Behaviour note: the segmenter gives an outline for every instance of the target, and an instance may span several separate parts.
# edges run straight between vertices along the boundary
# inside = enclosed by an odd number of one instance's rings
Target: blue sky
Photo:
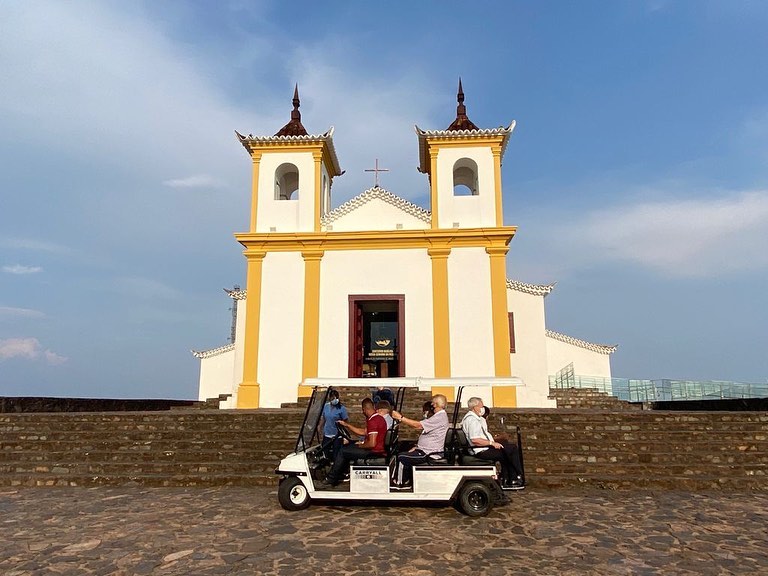
[[[612,360],[614,376],[641,378],[729,379],[764,383],[768,375],[768,250],[768,4],[762,2],[666,1],[496,2],[57,2],[5,0],[0,11],[0,394],[195,398],[199,366],[188,350],[222,346],[229,335],[229,303],[221,288],[244,282],[244,259],[231,233],[247,229],[250,161],[233,133],[273,134],[288,120],[293,84],[299,82],[304,125],[314,134],[335,126],[335,143],[345,175],[333,184],[335,206],[370,187],[375,157],[389,170],[380,181],[390,191],[426,206],[428,180],[417,172],[417,140],[412,128],[443,129],[454,119],[457,76],[463,78],[469,117],[481,128],[518,123],[504,158],[505,223],[520,227],[510,249],[508,276],[527,282],[559,284],[546,301],[548,328],[591,341],[621,345]]]

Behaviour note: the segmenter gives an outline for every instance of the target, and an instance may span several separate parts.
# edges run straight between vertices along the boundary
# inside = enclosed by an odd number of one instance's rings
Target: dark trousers
[[[501,449],[490,447],[474,455],[476,457],[484,460],[497,461],[501,462],[502,479],[506,482],[512,481],[522,476],[522,472],[517,445],[511,443],[507,444],[503,444]]]
[[[343,440],[341,436],[329,437],[325,436],[322,441],[322,450],[325,457],[332,462],[334,462],[337,455],[343,446]]]
[[[413,466],[427,463],[429,458],[424,450],[416,449],[411,451],[399,454],[397,458],[397,465],[396,470],[395,483],[400,484],[410,484],[412,481]]]
[[[338,483],[342,478],[343,474],[347,472],[351,461],[368,457],[374,455],[370,449],[365,449],[353,444],[347,444],[337,453],[332,467],[327,476],[327,481],[332,484]]]

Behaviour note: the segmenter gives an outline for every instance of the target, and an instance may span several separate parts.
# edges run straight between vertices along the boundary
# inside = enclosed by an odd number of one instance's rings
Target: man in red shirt
[[[387,429],[386,420],[376,411],[373,401],[369,398],[362,400],[362,411],[366,418],[366,430],[351,425],[347,422],[339,421],[339,425],[344,426],[353,433],[364,436],[364,440],[345,445],[338,453],[324,483],[334,486],[340,482],[344,473],[348,470],[350,461],[361,459],[370,456],[384,456],[386,452],[384,446]]]

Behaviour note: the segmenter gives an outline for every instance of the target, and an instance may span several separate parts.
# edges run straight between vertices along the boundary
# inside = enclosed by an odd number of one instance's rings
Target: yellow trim
[[[431,393],[433,397],[436,395],[441,394],[446,397],[447,402],[455,402],[455,388],[451,386],[432,386],[431,389]]]
[[[258,381],[258,364],[261,294],[263,260],[266,255],[264,251],[245,250],[245,254],[247,261],[247,280],[246,285],[248,296],[246,307],[246,315],[244,341],[243,376],[238,389],[237,408],[258,408],[260,392]]]
[[[451,374],[449,318],[449,300],[447,260],[450,253],[450,248],[435,248],[428,250],[432,265],[433,320],[434,366],[434,377],[439,378],[449,378]]]
[[[490,147],[496,145],[500,147],[504,140],[504,136],[497,135],[485,138],[472,137],[470,138],[452,138],[449,140],[445,140],[430,138],[427,139],[427,143],[430,149],[430,154],[432,148],[447,148],[470,147]]]
[[[289,252],[307,250],[374,250],[447,248],[458,247],[502,247],[508,245],[518,229],[513,226],[494,228],[461,228],[379,231],[341,232],[253,233],[238,233],[233,236],[248,249],[270,252]]]
[[[506,262],[505,258],[508,251],[508,246],[485,248],[489,255],[490,267],[491,297],[495,377],[509,377],[511,373],[509,348],[510,344],[507,311],[506,278]],[[499,387],[498,391],[494,388],[493,396],[494,400],[494,406],[516,407],[516,391],[514,387]]]
[[[512,386],[495,386],[492,390],[493,403],[494,407],[499,407],[512,408],[517,407],[517,402],[516,387]]]
[[[430,178],[431,228],[436,230],[439,226],[438,215],[438,190],[437,185],[438,181],[437,174],[437,150],[430,150]]]
[[[302,251],[302,255],[305,264],[303,346],[302,363],[302,382],[308,378],[316,378],[318,374],[319,334],[320,288],[320,265],[323,251]],[[311,396],[311,387],[299,385],[298,396],[302,397]]]
[[[496,221],[496,225],[500,227],[503,226],[502,186],[501,165],[501,145],[496,145],[492,149],[494,168],[495,200]]]
[[[321,205],[322,183],[322,173],[321,168],[322,154],[321,150],[313,152],[315,185],[314,190],[314,223],[313,228],[315,232],[319,232],[321,228]]]
[[[259,184],[259,174],[261,155],[260,153],[253,153],[252,158],[253,165],[252,182],[252,191],[251,206],[250,225],[249,229],[252,233],[256,231],[257,215],[257,211],[259,198],[258,194]]]

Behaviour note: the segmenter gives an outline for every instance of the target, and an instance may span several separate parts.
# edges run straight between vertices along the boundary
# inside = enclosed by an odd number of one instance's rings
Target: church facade
[[[554,288],[507,279],[506,256],[517,228],[503,223],[501,170],[504,154],[515,125],[480,130],[468,119],[460,82],[456,118],[446,130],[417,130],[419,169],[430,182],[430,211],[376,186],[332,210],[331,185],[342,172],[333,142],[333,129],[311,136],[301,123],[297,90],[290,122],[272,137],[236,135],[252,159],[252,193],[249,231],[234,235],[243,248],[247,266],[246,290],[229,291],[237,312],[233,343],[212,350],[193,352],[201,361],[199,398],[233,395],[222,407],[275,407],[310,394],[312,384],[332,382],[341,385],[349,379],[366,378],[374,385],[396,386],[398,378],[417,378],[423,386],[452,397],[456,385],[487,385],[487,402],[496,406],[550,407],[548,377],[568,365],[582,375],[610,377],[610,355],[616,347],[589,343],[545,329],[544,298]]]

